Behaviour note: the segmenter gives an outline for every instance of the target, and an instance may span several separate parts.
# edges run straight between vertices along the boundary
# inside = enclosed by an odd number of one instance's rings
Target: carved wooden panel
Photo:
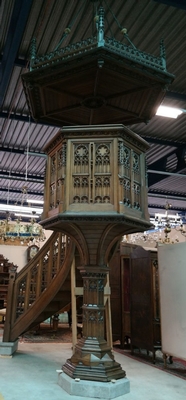
[[[141,179],[140,158],[140,154],[139,154],[126,146],[123,141],[119,141],[118,146],[118,153],[119,175],[118,173],[120,186],[119,195],[119,201],[125,205],[125,206],[139,210],[141,209]]]
[[[111,189],[111,162],[110,158],[111,146],[110,142],[103,143],[99,141],[95,142],[73,143],[72,164],[73,162],[72,171],[72,187],[71,187],[69,203],[85,203],[89,204],[104,203],[113,203],[113,195]]]
[[[140,138],[127,128],[121,125],[116,130],[116,126],[106,128],[97,126],[94,128],[81,127],[64,128],[59,132],[48,147],[48,155],[46,174],[46,183],[43,219],[57,215],[58,213],[71,212],[97,212],[127,214],[138,219],[149,220],[147,198],[146,171],[145,160],[146,142],[141,142]]]
[[[50,179],[50,184],[49,207],[51,210],[56,208],[59,204],[64,202],[64,187],[65,183],[66,167],[66,143],[64,140],[64,142],[59,149],[57,149],[55,153],[51,156]]]

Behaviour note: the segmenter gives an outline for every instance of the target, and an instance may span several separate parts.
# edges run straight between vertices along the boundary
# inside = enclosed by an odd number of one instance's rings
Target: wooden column
[[[68,359],[63,367],[63,371],[73,378],[101,381],[109,381],[112,379],[118,379],[125,376],[125,371],[123,371],[120,365],[114,359],[111,349],[110,343],[107,343],[105,331],[105,316],[104,293],[104,288],[108,271],[107,266],[98,267],[86,266],[81,270],[83,281],[83,336],[76,345],[74,353],[70,359]]]

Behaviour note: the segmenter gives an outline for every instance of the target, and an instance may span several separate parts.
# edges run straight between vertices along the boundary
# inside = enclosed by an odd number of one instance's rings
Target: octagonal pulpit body
[[[109,222],[122,223],[126,225],[127,233],[150,228],[147,199],[147,182],[145,156],[145,152],[149,147],[148,143],[123,125],[102,125],[100,126],[63,127],[56,136],[47,146],[45,150],[48,154],[48,158],[46,174],[45,195],[44,210],[43,214],[44,226],[48,225],[47,222],[55,228],[55,224],[59,229],[60,221],[63,225],[67,219],[77,221],[80,217],[84,216],[87,221],[96,220],[101,224],[103,220]]]

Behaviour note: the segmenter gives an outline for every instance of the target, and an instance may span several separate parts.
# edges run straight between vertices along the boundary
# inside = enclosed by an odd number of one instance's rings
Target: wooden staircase
[[[75,246],[71,240],[64,234],[55,232],[51,236],[33,259],[17,274],[11,270],[9,283],[7,303],[6,317],[3,340],[5,342],[13,342],[22,334],[58,312],[71,302],[71,285],[70,274],[71,266],[74,255]]]

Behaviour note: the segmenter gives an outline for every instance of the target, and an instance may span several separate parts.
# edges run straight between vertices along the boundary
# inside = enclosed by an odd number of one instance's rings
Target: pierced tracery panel
[[[34,302],[36,299],[36,289],[37,283],[38,269],[39,265],[37,264],[33,266],[31,270],[31,278],[30,283],[29,300],[29,306],[31,306]]]
[[[89,309],[91,310],[86,309],[83,314],[83,321],[84,323],[88,322],[99,323],[103,323],[104,321],[104,311],[97,310],[93,310]]]
[[[84,202],[89,202],[89,177],[87,176],[73,176],[73,180],[74,192],[73,202]],[[77,197],[79,200],[77,201]]]
[[[73,179],[74,184],[74,188],[88,188],[89,184],[89,178],[85,176],[74,176]]]
[[[100,177],[96,177],[95,180],[95,186],[98,187],[110,187],[110,179],[109,175],[108,177],[102,176],[98,176]]]
[[[19,283],[18,289],[16,309],[16,318],[18,318],[24,311],[25,298],[26,288],[26,275]]]
[[[110,185],[111,187],[110,181],[111,177],[109,176],[101,176],[101,175],[95,177],[95,195],[94,202],[97,203],[110,203]]]
[[[61,245],[60,259],[60,263],[59,267],[61,267],[63,262],[64,262],[66,254],[67,249],[70,242],[70,238],[63,234],[62,235],[61,243],[60,247]]]
[[[138,210],[140,210],[141,206],[140,204],[141,200],[141,185],[138,185],[140,184],[134,182],[133,187],[134,196],[134,200],[133,207]]]
[[[88,196],[74,196],[73,201],[73,203],[88,203],[89,201]]]
[[[133,169],[133,180],[134,178],[133,185],[133,207],[138,210],[140,210],[141,206],[141,185],[140,166],[140,155],[135,152],[133,152],[133,165],[132,163]]]
[[[56,202],[56,205],[60,205],[58,204],[63,203],[64,199],[64,179],[60,178],[62,179],[58,179],[57,184]]]
[[[54,183],[50,185],[50,209],[53,209],[56,205],[55,197],[56,193],[56,184]]]
[[[52,158],[51,156],[51,177],[50,181],[51,183],[55,181],[56,177],[56,156],[55,154]]]
[[[64,188],[66,173],[66,150],[67,148],[66,143],[63,143],[62,147],[57,153],[57,175],[56,180],[57,178],[56,185],[56,202],[55,207],[64,202]]]
[[[134,179],[135,181],[140,182],[140,155],[134,152],[133,153],[133,160],[132,167],[134,175]]]
[[[128,179],[124,178],[120,178],[120,185],[122,189],[121,193],[122,199],[123,204],[126,206],[131,207],[131,181]]]
[[[88,165],[89,159],[89,152],[88,145],[84,144],[78,144],[80,145],[75,145],[74,152],[74,165],[80,165],[80,166],[84,165]]]
[[[131,150],[127,147],[125,146],[123,142],[119,142],[118,145],[118,156],[119,174],[121,176],[125,176],[128,178],[130,177],[131,161]]]
[[[88,143],[73,143],[74,164],[72,171],[72,189],[70,192],[70,204],[75,203],[83,204],[84,203],[90,204],[101,203],[113,203],[113,188],[111,188],[111,181],[112,177],[111,168],[111,141],[105,143],[95,140]]]
[[[63,143],[61,148],[57,153],[57,159],[58,173],[58,177],[59,179],[62,175],[63,177],[62,172],[64,168],[65,166],[66,168],[66,150],[67,148],[66,143]]]
[[[42,263],[41,280],[41,292],[42,292],[46,289],[47,285],[47,276],[49,260],[49,253],[50,255],[49,249],[46,254],[43,257]]]
[[[52,253],[52,262],[51,275],[51,279],[52,279],[56,276],[58,263],[58,254],[59,240],[59,236],[53,244]]]
[[[104,144],[100,144],[96,146],[96,155],[95,164],[98,165],[110,165],[110,149],[108,145]]]

